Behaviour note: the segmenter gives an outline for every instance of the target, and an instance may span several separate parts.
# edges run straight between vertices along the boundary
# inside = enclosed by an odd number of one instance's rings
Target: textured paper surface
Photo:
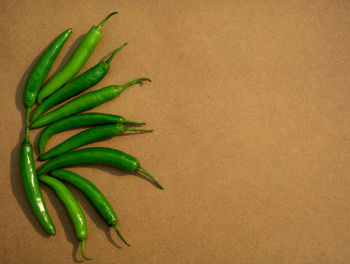
[[[57,230],[56,237],[49,237],[44,233],[27,204],[22,187],[19,169],[19,147],[23,137],[24,110],[22,96],[26,79],[35,61],[44,49],[58,34],[72,26],[73,32],[50,72],[51,77],[65,63],[85,33],[115,9],[120,12],[104,25],[102,39],[81,73],[94,65],[127,40],[129,45],[115,57],[108,75],[92,91],[111,84],[120,84],[139,77],[150,77],[153,82],[128,88],[119,98],[98,107],[94,111],[118,114],[135,121],[145,121],[155,132],[141,135],[120,137],[90,145],[117,148],[133,155],[165,186],[162,192],[142,177],[103,166],[76,167],[71,169],[94,182],[108,198],[119,216],[120,230],[132,245],[129,249],[104,222],[82,194],[70,187],[86,214],[88,229],[86,255],[95,258],[91,263],[211,263],[350,263],[349,125],[350,43],[350,3],[346,1],[85,1],[3,1],[0,5],[1,122],[1,227],[0,258],[2,263],[69,263],[82,260],[79,245],[65,209],[52,191],[42,185],[43,195]],[[52,147],[80,129],[59,134],[50,140],[48,146]],[[30,133],[31,139],[36,145],[40,129]]]

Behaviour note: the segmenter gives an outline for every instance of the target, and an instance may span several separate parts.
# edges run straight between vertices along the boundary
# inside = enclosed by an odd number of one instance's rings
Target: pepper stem
[[[136,170],[136,171],[144,173],[145,175],[152,179],[155,183],[160,189],[164,189],[158,181],[147,171],[143,168],[139,166]]]
[[[29,105],[26,109],[26,117],[25,121],[26,127],[29,127],[30,119],[31,108]]]
[[[113,12],[109,14],[105,19],[101,21],[99,25],[97,27],[100,31],[101,29],[104,24],[109,18],[115,14],[118,14],[118,12]]]
[[[143,122],[139,122],[127,120],[122,121],[125,123],[136,125],[144,125],[147,123]]]
[[[30,117],[31,107],[27,107],[26,110],[25,125],[25,141],[28,142],[29,140],[29,127]]]
[[[147,78],[140,78],[135,80],[134,80],[119,86],[117,86],[117,88],[118,94],[122,93],[126,88],[132,85],[139,83],[143,81],[147,81],[151,82],[151,79]]]
[[[81,253],[84,259],[88,260],[92,260],[92,258],[90,258],[86,257],[84,253],[85,245],[85,239],[81,240]]]
[[[127,45],[127,42],[126,42],[114,51],[113,52],[110,56],[106,61],[106,63],[110,64],[115,55],[123,48]]]
[[[131,246],[130,245],[124,238],[121,234],[118,228],[117,229],[117,224],[113,224],[113,227],[120,238],[127,246]]]
[[[25,131],[25,141],[28,142],[29,142],[29,128],[30,127],[26,126]]]
[[[125,126],[125,129],[128,131],[142,132],[146,133],[147,132],[151,132],[154,130],[152,129],[137,129],[130,127]]]

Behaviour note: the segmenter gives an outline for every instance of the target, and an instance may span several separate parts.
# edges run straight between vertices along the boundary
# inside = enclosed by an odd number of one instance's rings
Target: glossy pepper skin
[[[40,190],[35,167],[33,155],[33,149],[31,144],[28,138],[28,132],[26,132],[26,137],[23,142],[21,146],[20,153],[20,167],[23,185],[26,196],[29,203],[36,217],[39,221],[46,232],[52,235],[56,235],[55,227],[48,212]]]
[[[56,179],[47,175],[39,177],[39,180],[47,185],[54,190],[54,191],[62,202],[66,209],[73,223],[75,230],[77,239],[81,241],[81,251],[82,255],[85,259],[89,260],[92,258],[87,258],[84,253],[85,241],[87,237],[87,230],[85,217],[83,212],[81,208],[71,192],[69,190],[63,183]]]
[[[39,153],[42,154],[44,153],[46,144],[49,139],[55,134],[64,131],[75,128],[96,125],[101,125],[113,123],[125,123],[137,125],[142,125],[146,124],[142,122],[138,122],[127,120],[123,117],[118,115],[107,114],[101,113],[83,113],[77,115],[71,116],[58,121],[50,125],[44,129],[40,135],[39,140]]]
[[[106,17],[98,26],[91,28],[77,48],[72,56],[65,66],[42,88],[38,95],[38,103],[41,104],[44,99],[49,96],[61,87],[79,72],[79,71],[89,58],[91,54],[99,42],[102,35],[102,27],[104,24],[112,15],[117,14],[117,12],[113,12]]]
[[[81,191],[89,200],[95,208],[108,224],[114,228],[119,236],[125,244],[130,245],[123,237],[119,231],[118,226],[118,219],[116,213],[111,205],[107,199],[99,189],[91,182],[75,173],[65,170],[55,170],[50,172],[50,175],[60,180],[66,181],[73,185]]]
[[[147,176],[152,179],[159,188],[164,189],[153,176],[143,168],[141,167],[139,162],[136,158],[121,151],[115,149],[99,147],[95,147],[93,148],[86,148],[62,154],[50,160],[41,166],[37,173],[41,175],[56,169],[62,168],[74,165],[87,164],[102,164],[116,167],[123,170],[131,172],[142,172]]]
[[[120,135],[127,131],[142,132],[151,132],[152,130],[135,129],[135,128],[128,127],[120,123],[116,124],[109,124],[102,126],[96,126],[85,130],[77,134],[66,140],[40,156],[40,160],[46,160],[79,147],[87,144],[108,138]]]
[[[94,91],[86,93],[70,101],[56,109],[42,116],[31,124],[30,129],[38,128],[52,123],[67,117],[83,111],[88,110],[101,104],[114,98],[115,98],[121,94],[123,90],[131,85],[144,81],[152,81],[147,78],[140,78],[120,86],[113,85]]]
[[[37,97],[39,91],[53,64],[56,58],[67,40],[72,32],[71,27],[58,36],[52,43],[44,52],[36,63],[28,78],[25,89],[24,96],[24,103],[26,107],[31,107],[35,104]]]
[[[124,43],[122,46],[115,50],[107,60],[99,63],[85,72],[69,82],[50,96],[39,105],[35,110],[32,116],[32,121],[34,121],[40,116],[52,107],[78,94],[95,85],[103,79],[108,72],[110,68],[110,64],[115,55],[128,43]]]

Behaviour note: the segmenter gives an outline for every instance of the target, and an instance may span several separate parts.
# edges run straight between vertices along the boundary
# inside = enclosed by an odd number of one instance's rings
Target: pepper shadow
[[[114,229],[110,226],[108,224],[98,212],[94,207],[89,200],[79,189],[72,185],[65,182],[66,186],[68,186],[71,191],[76,198],[84,209],[84,211],[90,218],[97,227],[104,232],[106,237],[108,241],[118,249],[122,249],[122,247],[116,243],[111,235],[111,232],[114,232]],[[104,192],[101,189],[102,193]]]
[[[52,189],[44,184],[40,184],[41,189],[45,190],[45,192],[47,195],[51,203],[53,208],[55,208],[56,211],[59,219],[62,224],[65,234],[67,241],[71,243],[73,247],[72,258],[74,262],[79,263],[84,261],[82,260],[78,261],[77,257],[78,253],[78,250],[80,246],[80,241],[76,238],[75,233],[74,225],[70,219],[69,215],[63,204],[60,200],[56,195]]]
[[[124,248],[119,244],[124,245],[123,242],[117,243],[115,241],[111,234],[115,230],[107,224],[103,218],[93,206],[88,199],[79,189],[72,185],[65,182],[66,186],[68,186],[74,196],[79,202],[84,209],[84,211],[96,225],[100,229],[104,232],[107,239],[114,246],[119,249]],[[153,184],[157,189],[158,187],[150,179],[136,173],[132,173],[123,171],[116,168],[104,165],[96,164],[84,164],[84,168],[88,168],[101,170],[109,173],[116,176],[127,176],[131,175],[135,176],[140,177]],[[74,172],[74,168],[79,168],[79,165],[73,165],[75,166],[70,166],[66,168],[61,168],[63,169]],[[112,206],[116,211],[117,216],[119,214],[112,204]],[[83,177],[85,176],[78,173],[78,174]],[[76,249],[73,253],[73,257],[74,256]],[[61,222],[65,221],[62,218]],[[102,192],[103,194],[103,190],[99,190]],[[65,229],[69,229],[66,226]],[[117,235],[113,237],[118,237]]]

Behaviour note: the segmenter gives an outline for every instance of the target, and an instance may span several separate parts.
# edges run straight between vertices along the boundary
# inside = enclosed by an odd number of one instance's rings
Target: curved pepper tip
[[[115,55],[122,49],[127,45],[127,42],[124,43],[119,47],[115,50],[114,50],[110,56],[106,61],[106,63],[110,64]]]
[[[87,260],[92,260],[92,258],[87,257],[84,252],[85,246],[85,239],[84,239],[82,240],[81,241],[81,253],[84,259]]]
[[[146,170],[140,166],[136,169],[136,171],[144,173],[145,175],[152,179],[155,184],[162,190],[165,188]]]
[[[117,13],[119,12],[115,11],[111,13],[106,17],[106,18],[101,21],[97,27],[99,29],[101,29],[105,22],[112,16],[116,14],[119,14]]]
[[[117,226],[116,222],[114,225],[113,223],[113,227],[122,241],[128,246],[130,246],[130,245],[124,238],[117,227]]]

